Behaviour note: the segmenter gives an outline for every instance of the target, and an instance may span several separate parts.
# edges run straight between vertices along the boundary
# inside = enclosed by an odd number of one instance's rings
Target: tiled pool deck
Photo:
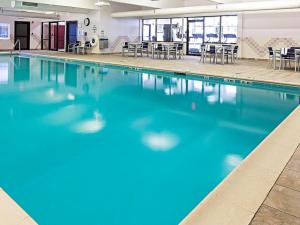
[[[285,120],[254,150],[240,166],[236,169],[213,191],[182,221],[181,225],[296,225],[300,224],[300,146],[300,105],[296,110]],[[119,55],[77,55],[55,52],[30,52],[30,54],[49,56],[57,58],[74,59],[96,62],[157,69],[171,71],[208,75],[275,83],[294,85],[300,86],[300,72],[274,70],[267,66],[267,61],[241,60],[235,65],[223,65],[200,64],[198,57],[187,57],[183,60],[161,60],[146,58],[123,57]],[[5,197],[8,207],[14,206],[18,220],[11,219],[12,213],[6,213],[6,208],[0,206],[0,225],[32,225],[37,224],[29,217],[0,189],[0,202]]]
[[[295,153],[283,171],[278,179],[267,197],[253,219],[250,225],[299,225],[300,223],[300,144]]]

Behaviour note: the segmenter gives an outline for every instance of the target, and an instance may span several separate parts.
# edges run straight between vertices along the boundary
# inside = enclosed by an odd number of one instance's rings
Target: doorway
[[[58,22],[51,22],[49,23],[50,31],[50,41],[49,50],[56,51],[58,50],[58,40],[57,36],[58,32]]]
[[[69,44],[72,44],[77,42],[77,36],[78,22],[76,21],[68,21],[66,25],[66,51],[68,51],[67,46],[68,48]]]
[[[15,21],[15,28],[14,37],[15,35],[14,43],[16,43],[19,39],[20,43],[20,49],[23,50],[30,50],[30,22],[19,21]],[[19,46],[17,44],[15,47],[15,50],[18,50]]]
[[[201,18],[196,18],[192,20],[188,20],[188,31],[187,50],[187,54],[190,55],[199,55],[201,51],[201,46],[204,42],[204,18],[200,17]]]

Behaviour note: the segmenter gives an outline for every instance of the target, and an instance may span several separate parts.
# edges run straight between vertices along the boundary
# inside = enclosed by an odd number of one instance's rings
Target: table
[[[137,53],[139,48],[142,48],[142,43],[138,43],[140,42],[136,43],[128,43],[128,50],[129,52],[131,46],[134,50],[134,57],[137,57]]]
[[[152,44],[152,58],[154,58],[155,49],[155,45],[160,44],[161,44],[164,49],[166,49],[167,53],[167,58],[169,61],[170,57],[170,50],[175,47],[176,49],[176,59],[177,57],[177,44],[173,42],[155,42],[153,43]]]
[[[217,62],[217,58],[220,53],[222,57],[221,58],[221,64],[224,65],[225,63],[224,64],[225,58],[225,51],[228,50],[226,51],[231,51],[232,53],[232,57],[234,57],[233,54],[234,49],[234,45],[229,45],[225,46],[221,45],[214,45],[216,48],[216,64]],[[205,52],[205,56],[201,55],[202,59],[201,60],[203,63],[206,57],[206,51],[209,51],[210,47],[210,45],[207,45],[206,50],[204,52]],[[201,50],[203,51],[203,49]]]

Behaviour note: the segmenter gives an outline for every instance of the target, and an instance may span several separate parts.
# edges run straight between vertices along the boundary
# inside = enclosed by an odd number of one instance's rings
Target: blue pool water
[[[250,85],[234,84],[201,78],[178,76],[161,72],[137,70],[111,66],[101,66],[80,62],[72,62],[56,61],[45,58],[16,57],[12,58],[1,56],[0,64],[0,186],[15,200],[41,225],[176,225],[215,187],[299,104],[299,89],[258,84]]]

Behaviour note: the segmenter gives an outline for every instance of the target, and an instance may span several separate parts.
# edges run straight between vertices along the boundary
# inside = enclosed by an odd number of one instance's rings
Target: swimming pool
[[[185,76],[150,70],[139,70],[121,67],[81,62],[57,60],[34,57],[8,57],[0,56],[0,186],[30,214],[39,224],[52,225],[100,224],[109,225],[172,225],[178,223],[252,151],[299,103],[299,89],[295,88],[262,84],[248,84],[204,77]]]

